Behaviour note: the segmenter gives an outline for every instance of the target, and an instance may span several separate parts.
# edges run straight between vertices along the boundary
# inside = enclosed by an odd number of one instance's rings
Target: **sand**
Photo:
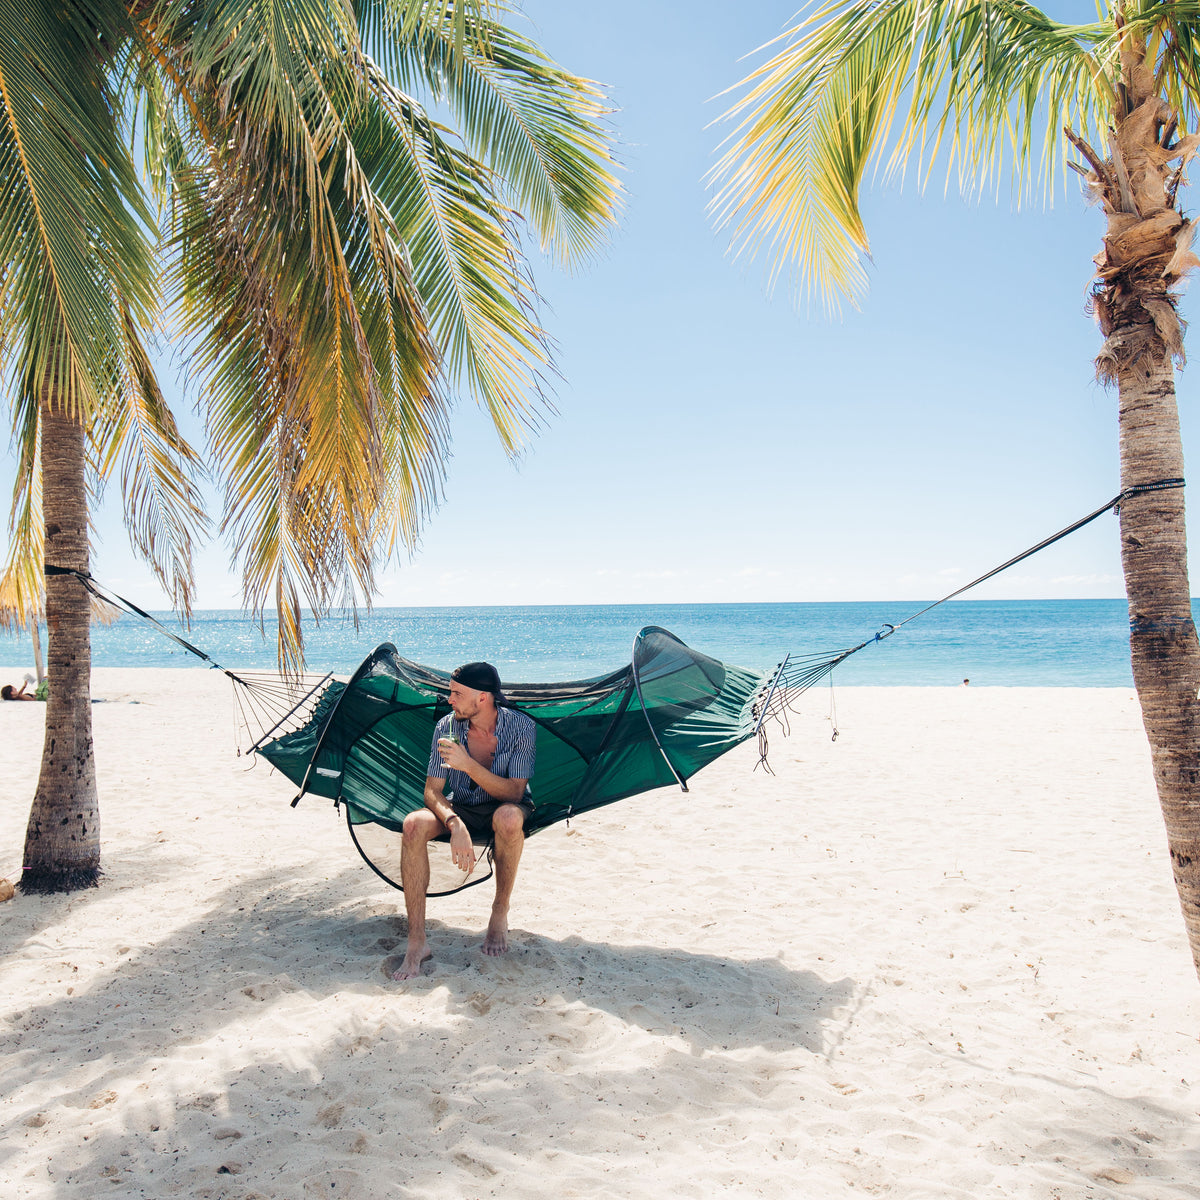
[[[287,781],[236,758],[228,684],[215,672],[99,670],[94,715],[102,800],[105,882],[99,890],[0,904],[0,1195],[7,1197],[488,1197],[980,1197],[1181,1199],[1200,1195],[1200,989],[1187,952],[1135,701],[1125,689],[844,689],[836,693],[840,738],[831,742],[827,690],[810,696],[766,776],[745,746],[695,778],[690,794],[660,790],[547,831],[529,842],[514,903],[512,953],[499,960],[478,953],[491,893],[486,887],[430,903],[434,959],[420,979],[398,986],[383,973],[403,945],[403,899],[363,867],[330,803],[310,798],[292,811]],[[9,799],[0,818],[0,873],[15,877],[41,743],[40,705],[0,706],[0,765]]]

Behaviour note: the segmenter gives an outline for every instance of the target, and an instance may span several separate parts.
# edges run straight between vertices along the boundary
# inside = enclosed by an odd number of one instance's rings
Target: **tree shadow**
[[[584,1194],[649,1194],[637,1171],[647,1151],[701,1157],[711,1140],[756,1137],[809,1091],[817,1057],[831,1053],[857,988],[769,958],[741,959],[676,947],[607,944],[576,935],[559,939],[514,929],[510,955],[492,960],[479,953],[480,933],[447,920],[429,923],[436,956],[429,974],[396,986],[384,974],[403,947],[404,923],[393,898],[366,894],[362,869],[354,864],[320,881],[297,882],[281,869],[243,878],[214,893],[206,916],[102,966],[90,983],[13,1015],[0,1043],[12,1120],[3,1143],[9,1178],[59,1197],[184,1194],[199,1199],[480,1195],[519,1181],[526,1196],[559,1194],[568,1179]],[[1195,1135],[1135,1098],[1082,1094],[1058,1081],[1073,1097],[1072,1121],[1047,1144],[1038,1108],[1031,1108],[1029,1137],[1045,1187],[1098,1185],[1116,1168],[1170,1182],[1161,1172],[1196,1159]],[[1152,1169],[1136,1161],[1138,1129],[1160,1139]],[[1103,1130],[1127,1140],[1105,1146]],[[1089,1177],[1075,1161],[1098,1164]]]
[[[0,1042],[13,1118],[7,1161],[42,1130],[57,1149],[43,1181],[58,1196],[164,1190],[200,1197],[380,1195],[390,1182],[484,1179],[525,1141],[520,1117],[557,1110],[581,1120],[577,1071],[593,1071],[611,1039],[649,1035],[655,1062],[611,1055],[602,1069],[603,1087],[644,1096],[662,1089],[687,1091],[699,1071],[718,1105],[770,1092],[759,1068],[737,1061],[749,1051],[821,1053],[825,1024],[852,993],[851,981],[830,982],[772,959],[743,960],[674,948],[608,945],[577,936],[557,940],[516,929],[510,955],[492,960],[479,953],[480,933],[433,921],[434,971],[402,988],[384,974],[405,933],[393,901],[364,896],[362,870],[355,864],[320,882],[299,884],[279,870],[240,880],[214,895],[210,912],[151,945],[134,947],[74,991],[12,1014]],[[490,1048],[484,1060],[439,1051],[452,1044],[446,1030],[474,1021],[473,1044]],[[326,1034],[298,1053],[296,1041],[319,1020],[307,1006],[328,1006]],[[280,1169],[280,1138],[320,1143]],[[228,1048],[220,1033],[229,1025],[255,1044],[252,1053]],[[209,1083],[200,1089],[188,1068],[199,1056]],[[395,1136],[395,1130],[420,1130],[423,1149]],[[280,1015],[305,1007],[299,1030]],[[80,1136],[54,1138],[64,1121]],[[213,1046],[224,1047],[213,1084]],[[406,1062],[426,1062],[421,1073],[406,1073]],[[53,908],[38,920],[43,928],[53,923]],[[358,996],[348,1012],[336,999]]]
[[[828,982],[812,971],[787,968],[779,958],[746,959],[650,945],[619,945],[592,941],[578,935],[558,940],[515,928],[510,934],[510,953],[494,959],[480,954],[481,933],[430,920],[427,925],[435,956],[418,979],[389,985],[409,992],[445,989],[450,1012],[470,1019],[499,1006],[540,1008],[550,1004],[581,1004],[610,1014],[649,1033],[678,1038],[690,1054],[754,1047],[780,1050],[800,1046],[816,1055],[827,1050],[826,1022],[851,999],[855,989],[851,980]],[[403,917],[395,919],[397,950],[379,965],[385,981],[402,960]]]
[[[50,1089],[57,1080],[43,1047],[80,1029],[97,1029],[95,1052],[121,1065],[206,1036],[245,1015],[248,1008],[298,990],[319,1001],[345,992],[383,994],[444,987],[450,1012],[478,1018],[482,1005],[542,1007],[550,1000],[603,1010],[650,1031],[679,1037],[691,1053],[750,1045],[801,1045],[818,1054],[823,1046],[823,1022],[852,995],[851,981],[827,982],[811,971],[789,969],[777,959],[744,960],[674,948],[608,945],[578,936],[558,940],[514,929],[510,954],[493,960],[480,954],[481,933],[433,921],[428,925],[436,953],[432,972],[402,987],[387,976],[404,937],[406,923],[392,902],[364,895],[362,869],[352,864],[322,881],[299,883],[276,870],[244,877],[212,896],[210,912],[150,945],[134,945],[100,970],[91,983],[9,1015],[10,1032],[0,1039],[10,1093],[35,1079]],[[94,892],[24,901],[39,909],[24,929],[26,942],[47,932],[68,910],[98,895]],[[778,1020],[765,1044],[748,1007]],[[629,980],[637,981],[637,1002],[629,1001]],[[135,1009],[127,1003],[130,993],[143,1000]],[[20,953],[20,936],[6,952]]]
[[[1029,1125],[1030,1175],[1072,1185],[1079,1195],[1093,1195],[1099,1187],[1114,1196],[1126,1194],[1125,1188],[1150,1189],[1146,1194],[1170,1196],[1172,1200],[1200,1200],[1200,1130],[1193,1117],[1194,1104],[1183,1103],[1173,1110],[1137,1091],[1124,1093],[1068,1074],[1056,1076],[1044,1071],[1012,1072],[1012,1078],[1029,1080],[1035,1086],[1049,1085],[1060,1092],[1058,1117],[1052,1126]]]

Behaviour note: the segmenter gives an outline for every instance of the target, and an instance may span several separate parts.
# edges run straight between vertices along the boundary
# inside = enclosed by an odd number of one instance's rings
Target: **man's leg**
[[[426,896],[430,876],[428,854],[428,842],[446,830],[440,820],[427,808],[407,815],[404,820],[401,862],[401,879],[405,899],[408,928],[406,956],[400,968],[393,973],[393,979],[399,981],[419,976],[422,964],[433,955],[427,944],[425,933]]]
[[[506,953],[508,949],[508,916],[510,900],[525,839],[523,829],[525,815],[523,809],[514,804],[504,804],[495,810],[493,820],[496,891],[491,916],[482,949],[484,954],[494,956]]]

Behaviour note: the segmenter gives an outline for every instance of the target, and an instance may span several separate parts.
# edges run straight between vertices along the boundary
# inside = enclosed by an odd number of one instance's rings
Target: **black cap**
[[[501,682],[498,672],[492,664],[480,661],[464,664],[452,672],[451,678],[466,687],[479,691],[486,691],[490,693],[497,704],[503,703],[505,699],[501,690]]]

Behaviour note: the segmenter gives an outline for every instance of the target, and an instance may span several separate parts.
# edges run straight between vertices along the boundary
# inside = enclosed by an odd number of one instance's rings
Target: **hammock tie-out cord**
[[[805,691],[828,675],[848,657],[891,636],[908,623],[988,580],[1075,532],[1107,513],[1119,514],[1122,504],[1137,495],[1185,487],[1184,478],[1169,478],[1148,483],[1129,486],[1094,511],[961,587],[894,624],[886,623],[871,637],[854,646],[839,651],[804,655],[789,655],[780,663],[760,692],[754,711],[759,753],[759,764],[769,771],[766,723],[769,718],[780,722],[786,737],[789,706]]]

